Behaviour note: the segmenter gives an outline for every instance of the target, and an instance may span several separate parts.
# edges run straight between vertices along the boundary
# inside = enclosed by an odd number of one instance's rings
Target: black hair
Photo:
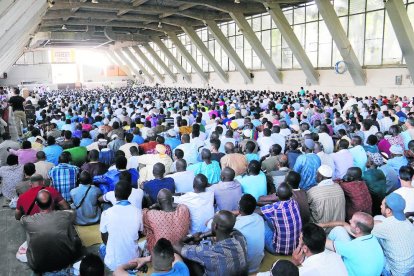
[[[399,170],[399,176],[401,180],[407,181],[411,181],[413,177],[414,173],[414,169],[410,166],[402,166]]]
[[[326,234],[323,228],[313,223],[308,223],[302,227],[302,238],[303,242],[309,249],[313,254],[317,254],[322,252],[325,250]]]
[[[127,200],[130,195],[132,190],[132,186],[130,182],[123,180],[122,180],[118,182],[115,187],[115,196],[117,200]]]
[[[244,194],[241,198],[239,202],[239,207],[242,212],[247,215],[251,215],[254,211],[256,207],[257,202],[255,198],[250,194]]]
[[[98,256],[94,254],[87,254],[82,260],[80,264],[80,276],[103,276],[105,273],[105,267],[103,262],[101,258]]]

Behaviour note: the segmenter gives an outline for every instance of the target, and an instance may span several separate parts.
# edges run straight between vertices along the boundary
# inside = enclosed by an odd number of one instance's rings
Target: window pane
[[[271,34],[271,39],[272,51],[271,55],[273,63],[278,67],[281,67],[281,62],[282,64],[281,57],[281,35],[279,30],[277,29],[272,29]]]
[[[228,28],[228,35],[230,36],[234,36],[235,34],[235,23],[233,22],[231,23],[229,23]]]
[[[294,24],[293,23],[293,10],[291,9],[287,10],[286,11],[285,9],[284,14],[290,25]]]
[[[305,24],[300,24],[302,25],[294,25],[294,32],[296,35],[301,44],[302,47],[304,47],[305,41]]]
[[[294,11],[294,23],[296,24],[300,24],[305,22],[305,7],[301,7],[299,8],[295,8]]]
[[[383,61],[383,64],[401,64],[402,56],[401,48],[400,47],[395,35],[395,33],[388,16],[387,14],[385,18],[384,37]]]
[[[338,16],[343,16],[348,14],[348,0],[335,0],[334,3],[334,7],[336,12]]]
[[[228,35],[228,27],[227,23],[223,23],[221,27],[220,28],[224,35],[225,36],[227,37]]]
[[[319,27],[319,48],[318,63],[318,67],[330,67],[331,65],[331,60],[332,42],[332,38],[324,22],[320,20]]]
[[[349,18],[349,33],[348,37],[350,42],[357,57],[361,64],[363,64],[364,39],[364,24],[365,24],[364,20],[365,14],[361,14],[357,15],[351,16]]]
[[[367,0],[367,11],[375,10],[379,9],[383,9],[384,5],[382,1],[372,0]]]
[[[351,0],[350,3],[350,8],[349,13],[350,15],[363,12],[365,11],[365,0]]]
[[[261,36],[261,40],[262,44],[263,45],[265,49],[268,53],[270,56],[271,42],[271,31],[269,30],[265,31],[263,31]]]
[[[312,23],[307,23],[306,26],[306,41],[305,50],[310,60],[315,68],[317,65],[317,61],[318,41],[318,22],[314,22]]]
[[[289,47],[284,39],[282,37],[282,68],[291,69],[292,67],[292,53]]]
[[[262,16],[262,30],[266,30],[271,28],[271,18],[269,14],[266,14]]]
[[[314,4],[306,7],[306,20],[307,22],[312,21],[314,21],[318,19],[318,10],[316,5]]]
[[[260,60],[254,51],[252,51],[252,69],[261,69],[261,67],[262,65]]]
[[[261,17],[259,16],[260,17],[256,17],[252,19],[252,27],[253,31],[257,32],[261,30]]]
[[[382,43],[383,28],[384,12],[382,11],[378,11],[374,12],[367,13],[366,24],[366,30],[365,53],[365,60],[364,65],[381,65]]]

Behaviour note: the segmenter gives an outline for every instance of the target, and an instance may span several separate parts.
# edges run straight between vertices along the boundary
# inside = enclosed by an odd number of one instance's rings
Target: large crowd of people
[[[207,275],[211,276],[274,275],[352,275],[365,276],[414,275],[414,228],[412,221],[414,214],[414,99],[396,96],[356,97],[343,94],[326,94],[301,88],[296,92],[250,91],[184,88],[166,88],[159,86],[111,89],[46,91],[22,97],[18,87],[8,91],[0,89],[1,100],[10,106],[18,137],[17,142],[11,139],[7,113],[1,120],[0,166],[1,192],[10,208],[15,208],[15,215],[27,233],[27,240],[17,253],[26,256],[29,267],[36,273],[47,275],[70,275],[73,263],[81,260],[79,275],[104,275],[104,266],[118,276],[146,273],[149,263],[154,275]],[[98,224],[103,243],[99,246],[99,255],[85,255],[74,225],[84,226]],[[259,271],[266,251],[270,254],[291,256],[290,260],[278,260],[267,272]]]

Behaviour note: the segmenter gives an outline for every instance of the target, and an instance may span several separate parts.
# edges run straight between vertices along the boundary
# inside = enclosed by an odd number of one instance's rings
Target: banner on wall
[[[76,62],[75,57],[75,50],[73,49],[52,49],[51,52],[51,63],[74,63]]]

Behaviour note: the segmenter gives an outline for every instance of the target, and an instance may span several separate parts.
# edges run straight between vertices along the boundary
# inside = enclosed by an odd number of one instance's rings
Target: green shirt
[[[64,150],[64,152],[68,152],[71,154],[72,160],[71,164],[76,166],[80,167],[86,162],[87,156],[87,151],[86,147],[76,147],[72,148]]]

